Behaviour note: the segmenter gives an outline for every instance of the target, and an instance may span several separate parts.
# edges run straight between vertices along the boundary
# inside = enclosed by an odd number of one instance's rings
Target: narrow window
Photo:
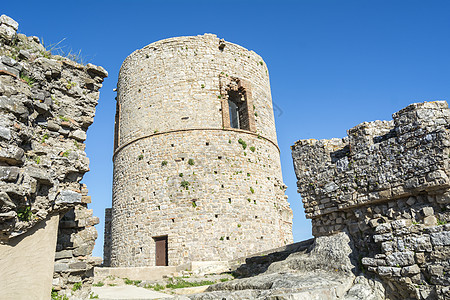
[[[230,100],[228,100],[229,109],[230,121],[230,127],[239,129],[239,122],[238,111],[238,107],[235,103]]]
[[[120,128],[120,105],[118,101],[116,103],[115,126],[114,135],[114,150],[116,150],[119,144],[119,140],[120,136],[119,132]]]
[[[246,130],[250,130],[249,117],[248,107],[246,99],[245,91],[241,88],[235,90],[228,90],[228,100],[230,120],[230,127],[240,129]]]

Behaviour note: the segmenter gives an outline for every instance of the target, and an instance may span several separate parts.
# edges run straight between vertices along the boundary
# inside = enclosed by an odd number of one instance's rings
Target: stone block
[[[414,256],[414,252],[408,251],[404,251],[406,252],[394,252],[391,254],[386,256],[386,261],[389,266],[404,266],[411,265],[415,263]]]
[[[0,139],[9,140],[11,139],[11,130],[9,128],[2,126],[0,126]]]
[[[422,253],[418,252],[420,253],[415,253],[415,259],[417,264],[422,264],[426,262],[424,253]]]
[[[65,272],[69,270],[69,265],[66,263],[55,263],[54,268],[54,272]]]
[[[64,250],[60,251],[57,251],[55,254],[55,259],[58,260],[58,259],[71,258],[73,257],[72,252],[72,250]]]
[[[448,231],[442,231],[444,232],[432,233],[430,235],[431,239],[431,243],[435,246],[450,246],[450,232]]]
[[[76,139],[78,141],[82,142],[86,140],[86,134],[83,130],[79,129],[77,129],[69,134],[69,137],[72,138]]]
[[[88,244],[83,244],[73,250],[73,255],[76,256],[86,256],[91,254],[94,246],[93,244],[87,243]]]
[[[7,163],[11,165],[16,165],[23,164],[24,162],[24,150],[18,147],[13,145],[10,145],[6,148],[0,148],[0,161],[6,162]]]
[[[383,234],[379,234],[372,236],[374,237],[374,241],[377,243],[379,242],[383,242],[388,241],[393,239],[393,237],[392,233],[387,233]]]
[[[422,213],[425,217],[434,215],[434,209],[431,207],[425,207],[423,208],[422,209]]]
[[[391,224],[389,223],[382,223],[384,224],[380,224],[375,228],[375,232],[378,234],[380,234],[389,233],[391,230]]]
[[[18,29],[18,22],[17,22],[13,19],[3,14],[3,15],[0,16],[0,25],[5,25],[12,28],[15,31],[19,30]]]
[[[0,166],[0,180],[8,182],[13,182],[17,180],[19,173],[19,168],[17,167]]]
[[[71,190],[64,190],[60,192],[60,193],[57,197],[55,203],[58,204],[76,204],[81,203],[81,194]]]
[[[46,169],[38,168],[29,166],[29,167],[26,168],[26,172],[30,177],[34,178],[38,181],[42,183],[50,184],[51,183],[51,179]]]
[[[85,271],[87,268],[87,264],[84,262],[75,262],[77,263],[72,263],[68,265],[69,272],[74,272]]]
[[[430,275],[435,276],[443,276],[444,271],[444,267],[441,265],[431,265],[427,268]]]
[[[431,226],[436,226],[437,224],[437,220],[435,216],[433,215],[429,216],[428,216],[423,219],[423,222],[424,226],[430,227]]]
[[[425,251],[429,252],[432,251],[432,247],[429,235],[423,234],[424,235],[410,236],[406,236],[404,239],[404,243],[406,248],[415,250],[416,251]]]
[[[81,201],[82,203],[87,204],[91,203],[91,196],[82,196]]]
[[[420,273],[420,269],[418,265],[414,264],[416,265],[407,266],[402,268],[401,275],[404,276],[411,276]]]
[[[28,114],[28,109],[21,102],[8,98],[5,96],[0,96],[0,110],[5,110],[13,113],[20,116],[21,118],[25,118]]]

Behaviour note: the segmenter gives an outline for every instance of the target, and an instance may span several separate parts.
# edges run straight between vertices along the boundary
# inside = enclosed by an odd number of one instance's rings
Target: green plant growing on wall
[[[195,209],[197,206],[196,201],[192,201],[192,205]]]
[[[251,187],[250,186],[250,191],[253,195],[255,192],[255,190]]]
[[[193,165],[195,164],[193,159],[192,158],[188,160],[188,164],[192,166]]]
[[[221,238],[220,236],[220,240],[223,241],[224,239],[223,235]]]
[[[252,145],[249,149],[253,152],[255,152],[256,148],[253,146]]]
[[[65,295],[63,296],[58,294],[58,290],[57,292],[54,288],[52,288],[51,295],[51,299],[54,300],[69,300],[69,298]]]
[[[99,283],[95,283],[92,285],[96,287],[100,287],[104,286],[104,283],[102,281],[97,282]]]
[[[45,143],[45,142],[49,137],[50,136],[46,133],[47,134],[44,134],[41,140],[41,143]]]
[[[77,86],[76,85],[76,83],[74,82],[68,81],[68,83],[66,85],[66,89],[69,90],[73,87]]]
[[[201,88],[204,89],[205,87],[205,85],[203,84],[201,84]]]
[[[36,163],[36,164],[40,164],[41,160],[40,156],[36,156],[34,159]]]
[[[247,145],[245,141],[240,138],[238,141],[239,144],[241,144],[244,150],[247,148]]]
[[[63,121],[69,122],[68,121],[70,120],[68,118],[63,116],[59,116],[59,118]]]
[[[22,73],[20,73],[20,78],[24,81],[31,87],[34,85],[35,81],[34,79]]]
[[[76,291],[80,289],[81,289],[82,285],[82,283],[80,282],[78,282],[74,284],[72,290],[72,291]]]
[[[17,215],[18,219],[21,221],[30,221],[32,219],[33,215],[31,211],[31,206],[28,206],[24,208],[18,210]]]
[[[437,219],[437,224],[440,225],[444,225],[448,223],[446,222],[448,221],[444,220]]]
[[[143,154],[141,154],[138,156],[138,160],[143,160],[144,157]]]
[[[61,156],[68,158],[68,157],[70,153],[70,152],[71,151],[67,150],[61,154],[63,155]]]
[[[188,181],[184,180],[180,183],[182,185],[180,186],[187,190],[189,189],[189,187],[190,183]]]
[[[183,177],[185,175],[183,173],[179,173],[179,177]]]
[[[164,166],[165,166],[169,163],[165,160],[163,161],[162,161],[161,165]]]

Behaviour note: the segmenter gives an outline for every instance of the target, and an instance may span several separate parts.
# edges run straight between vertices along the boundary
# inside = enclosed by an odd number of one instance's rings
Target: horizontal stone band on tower
[[[215,131],[219,130],[226,131],[233,131],[245,133],[251,135],[256,136],[260,139],[263,139],[268,141],[272,143],[278,150],[279,153],[281,151],[280,150],[277,144],[273,141],[257,134],[252,132],[247,131],[238,129],[226,128],[228,129],[207,128],[192,128],[190,129],[184,129],[161,132],[160,132],[139,137],[122,145],[114,151],[113,157],[124,148],[137,141],[143,139],[150,138],[154,136],[172,133],[184,131],[197,131],[195,130],[204,131],[210,131],[208,130]]]

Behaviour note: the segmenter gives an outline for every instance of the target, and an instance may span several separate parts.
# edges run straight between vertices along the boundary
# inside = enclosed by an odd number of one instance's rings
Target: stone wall
[[[282,181],[279,151],[276,138],[268,72],[264,62],[258,55],[239,46],[220,40],[214,35],[207,34],[202,36],[172,38],[151,44],[133,53],[124,62],[119,74],[116,123],[116,149],[114,155],[113,198],[111,229],[111,265],[116,267],[143,266],[155,266],[155,237],[168,236],[168,265],[178,265],[192,261],[213,260],[226,260],[277,247],[292,242],[292,214],[284,192],[286,188]],[[245,100],[247,130],[230,128],[228,101],[228,93],[239,93]]]
[[[92,211],[87,209],[90,198],[84,185],[80,184],[83,174],[89,170],[89,161],[84,151],[87,128],[92,124],[102,82],[107,73],[103,68],[90,64],[82,65],[64,57],[52,54],[46,50],[37,37],[28,37],[22,34],[17,34],[18,23],[3,14],[0,19],[0,242],[5,245],[9,245],[14,237],[20,237],[53,216],[61,216],[58,238],[54,280],[56,289],[71,290],[75,281],[90,282],[82,276],[89,268],[80,267],[85,263],[92,265],[90,256],[96,235],[94,225],[98,223],[98,219],[92,216]],[[68,264],[68,269],[60,268],[63,262]],[[83,288],[75,294],[87,293]]]
[[[350,234],[360,258],[360,267],[369,277],[374,275],[384,280],[389,298],[444,299],[450,297],[449,281],[450,261],[450,193],[449,168],[450,142],[448,130],[450,126],[450,112],[445,101],[412,104],[393,115],[393,121],[378,121],[360,124],[348,131],[348,136],[342,139],[320,140],[299,140],[292,148],[295,170],[307,217],[312,219],[314,236],[329,235],[336,232],[345,231]]]

